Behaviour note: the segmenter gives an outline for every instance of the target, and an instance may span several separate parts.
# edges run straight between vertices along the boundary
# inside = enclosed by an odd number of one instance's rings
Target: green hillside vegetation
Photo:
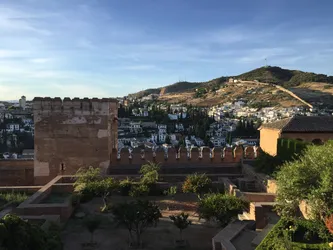
[[[256,80],[260,82],[264,82],[277,84],[286,87],[296,86],[302,83],[309,82],[316,82],[333,83],[333,76],[329,76],[322,74],[317,74],[309,72],[305,72],[296,70],[283,69],[279,67],[275,67],[267,66],[268,67],[263,67],[247,72],[236,77],[239,79],[252,81]]]
[[[279,67],[273,66],[269,66],[265,67],[262,67],[239,75],[234,77],[234,78],[243,80],[264,82],[276,84],[286,87],[293,87],[297,86],[302,83],[309,82],[316,82],[333,83],[333,76],[329,76],[322,74],[318,74],[314,73],[295,70],[284,69]],[[165,94],[172,93],[180,93],[184,92],[193,91],[193,92],[197,89],[205,90],[206,93],[218,90],[227,80],[230,77],[224,76],[205,82],[190,82],[184,81],[175,83],[164,87],[165,89]],[[140,98],[147,95],[152,94],[158,94],[162,91],[162,87],[158,88],[154,88],[145,90],[129,95],[129,97],[135,97]],[[201,91],[198,97],[201,97],[203,91]]]
[[[189,82],[185,81],[179,82],[169,85],[165,87],[165,94],[170,93],[179,93],[189,91],[195,91],[195,89],[199,88],[203,88],[207,89],[207,91],[211,90],[215,90],[219,89],[222,84],[227,80],[227,77],[221,77],[209,81],[207,82]],[[150,94],[158,94],[161,92],[162,88],[161,86],[160,88],[156,88],[148,89],[132,94],[129,95],[129,97],[135,97],[140,98],[144,96],[146,96]]]
[[[161,88],[150,88],[152,89],[148,89],[137,92],[138,93],[129,94],[128,97],[132,97],[141,98],[148,95],[153,94],[159,94],[161,90]]]

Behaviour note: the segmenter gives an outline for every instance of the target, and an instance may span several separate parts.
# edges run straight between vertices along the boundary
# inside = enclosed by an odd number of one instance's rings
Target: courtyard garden
[[[333,147],[333,141],[328,141],[322,146],[311,145],[306,148],[302,152],[295,160],[284,163],[280,168],[276,175],[277,183],[277,199],[278,203],[276,210],[282,218],[268,234],[257,248],[259,250],[306,249],[333,249],[333,157],[332,153]]]
[[[31,202],[31,206],[45,205],[49,203],[48,211],[54,209],[53,205],[58,205],[70,200],[74,210],[72,216],[64,221],[60,217],[60,226],[58,227],[52,223],[44,224],[48,219],[44,217],[32,216],[22,219],[10,213],[0,220],[0,249],[13,250],[23,249],[28,250],[58,250],[63,249],[74,250],[113,249],[117,250],[134,249],[188,249],[207,250],[212,248],[212,238],[225,226],[248,208],[249,202],[224,193],[224,187],[217,183],[213,183],[205,174],[194,174],[187,176],[184,182],[168,183],[159,183],[159,164],[149,163],[142,166],[140,170],[140,178],[132,179],[117,179],[102,175],[100,169],[91,167],[79,170],[74,178],[74,192],[51,192],[36,205]],[[23,241],[17,241],[13,230],[19,230]]]
[[[73,217],[68,222],[62,233],[64,249],[116,249],[123,250],[132,248],[149,249],[176,249],[180,248],[187,249],[211,249],[211,240],[220,230],[247,207],[248,203],[240,199],[224,194],[223,187],[215,186],[205,174],[197,174],[189,175],[181,185],[173,185],[158,182],[159,165],[152,163],[141,166],[141,176],[139,180],[124,179],[119,181],[109,177],[104,178],[100,174],[98,169],[89,168],[78,172],[76,181],[74,185],[76,194],[72,201],[77,207]]]

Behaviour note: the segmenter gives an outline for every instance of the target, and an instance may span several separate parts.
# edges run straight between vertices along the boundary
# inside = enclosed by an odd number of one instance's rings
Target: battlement
[[[48,97],[35,97],[33,100],[33,107],[34,111],[46,111],[59,112],[63,111],[67,112],[72,111],[105,111],[105,112],[117,109],[118,102],[116,99],[108,98],[94,98],[90,99],[86,97],[81,99],[76,97],[77,98],[70,99],[69,97],[65,97],[63,100],[59,97],[52,98]]]
[[[141,165],[147,162],[158,162],[164,165],[188,165],[192,166],[197,165],[205,165],[203,166],[217,165],[222,166],[226,164],[240,163],[242,159],[254,159],[258,157],[259,149],[258,147],[252,146],[244,147],[238,146],[234,148],[216,148],[212,149],[206,148],[196,148],[190,149],[182,148],[177,150],[174,148],[168,148],[168,150],[161,148],[154,150],[148,148],[142,149],[138,148],[132,149],[122,148],[112,153],[110,165],[112,167],[126,165]]]

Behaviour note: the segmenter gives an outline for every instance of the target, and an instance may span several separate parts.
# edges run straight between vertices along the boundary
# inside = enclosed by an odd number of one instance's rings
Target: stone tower
[[[118,104],[116,100],[107,98],[100,99],[94,98],[91,99],[87,98],[82,99],[76,98],[72,99],[68,98],[47,98],[36,97],[33,101],[33,108],[35,131],[35,150],[34,171],[35,183],[37,184],[46,182],[60,174],[74,174],[81,167],[86,167],[91,166],[105,169],[108,167],[112,151],[117,148],[117,124]]]

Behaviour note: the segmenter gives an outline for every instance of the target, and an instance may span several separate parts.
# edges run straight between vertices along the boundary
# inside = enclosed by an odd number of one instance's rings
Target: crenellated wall
[[[174,148],[170,148],[166,151],[161,148],[154,150],[148,148],[142,149],[137,148],[131,151],[126,148],[113,152],[111,157],[110,168],[114,167],[143,165],[142,164],[150,161],[159,163],[163,166],[217,166],[238,165],[244,157],[250,159],[254,159],[257,155],[253,152],[258,152],[258,149],[254,150],[253,147],[246,147],[247,156],[242,147],[239,146],[235,148],[217,148],[213,150],[204,147],[202,151],[198,148],[193,148],[190,152],[185,148],[181,148],[180,152]]]
[[[117,121],[118,105],[116,100],[107,98],[100,99],[96,98],[85,98],[81,99],[77,98],[72,99],[68,98],[60,99],[62,98],[36,97],[33,101],[33,106],[35,130],[35,151],[34,170],[35,184],[41,183],[45,183],[59,174],[73,174],[81,167],[85,167],[90,166],[106,168],[108,167],[112,150],[117,148]]]

